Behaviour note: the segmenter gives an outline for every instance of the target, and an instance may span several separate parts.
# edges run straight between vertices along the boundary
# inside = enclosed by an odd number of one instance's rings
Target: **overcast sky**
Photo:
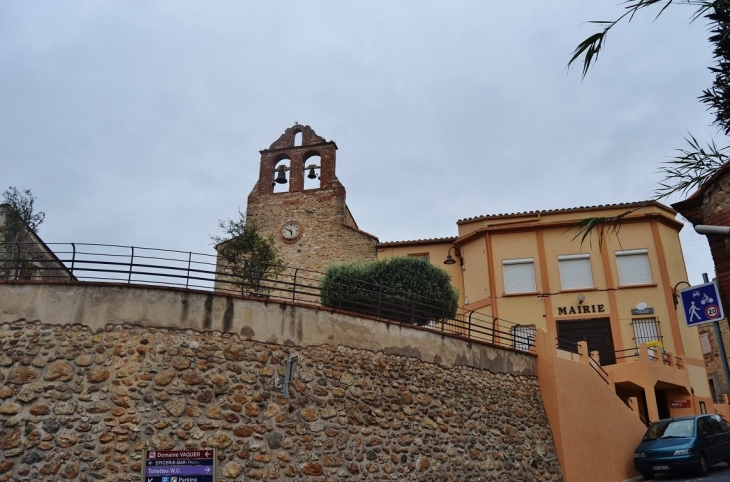
[[[596,66],[583,81],[579,69],[565,69],[574,46],[596,30],[586,20],[608,20],[620,14],[619,0],[525,0],[518,2],[451,1],[242,1],[168,2],[92,1],[0,1],[0,191],[9,186],[32,189],[47,217],[39,232],[46,242],[91,242],[213,252],[209,236],[216,233],[218,219],[234,216],[245,201],[258,176],[259,154],[297,120],[338,145],[338,177],[346,187],[348,203],[360,227],[386,241],[456,235],[456,220],[477,215],[634,201],[649,198],[661,177],[656,171],[690,132],[703,142],[719,135],[697,97],[711,82],[711,50],[704,21],[689,25],[692,7],[676,6],[654,22],[651,10],[615,30]],[[706,240],[686,227],[681,234],[691,282],[713,269]]]

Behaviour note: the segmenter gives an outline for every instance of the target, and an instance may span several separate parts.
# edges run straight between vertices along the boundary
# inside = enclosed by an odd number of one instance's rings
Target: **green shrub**
[[[384,260],[360,264],[343,264],[329,267],[320,283],[322,305],[422,325],[441,320],[454,317],[458,306],[458,292],[451,284],[450,276],[443,270],[422,259],[406,257],[397,257]]]
[[[221,220],[218,227],[225,233],[223,237],[215,235],[210,237],[217,244],[215,248],[218,254],[221,272],[216,274],[216,279],[225,280],[230,288],[240,290],[242,294],[253,293],[260,294],[270,292],[266,282],[267,278],[276,278],[283,270],[281,257],[275,243],[273,236],[264,237],[259,231],[258,225],[255,219],[247,223],[245,215],[240,210],[238,219]]]

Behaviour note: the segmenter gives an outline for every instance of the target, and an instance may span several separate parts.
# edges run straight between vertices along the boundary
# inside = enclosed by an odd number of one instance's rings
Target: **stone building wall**
[[[336,180],[334,188],[292,193],[281,193],[249,197],[247,209],[247,220],[256,219],[262,233],[273,236],[285,265],[323,272],[329,265],[338,263],[376,260],[375,246],[377,239],[345,224],[346,219],[345,190]],[[281,236],[281,229],[288,221],[296,221],[301,227],[301,236],[293,243],[286,243]]]
[[[724,374],[720,352],[715,330],[712,324],[698,326],[700,335],[707,334],[710,344],[711,353],[705,354],[704,358],[707,365],[708,378],[714,386],[715,395],[727,394],[730,393],[729,388],[725,382]],[[730,361],[730,328],[727,321],[721,321],[719,324],[725,347],[725,355]]]
[[[27,228],[18,235],[15,240],[18,244],[0,246],[0,279],[10,280],[15,279],[69,280],[74,278],[69,271],[56,255],[41,239],[32,229]],[[6,221],[6,212],[11,208],[6,204],[0,204],[0,229]]]
[[[22,321],[0,325],[0,481],[102,480],[113,481],[139,481],[142,448],[171,449],[218,447],[220,480],[411,481],[563,480],[536,377],[493,372],[469,367],[446,367],[403,356],[324,345],[301,349],[245,340],[234,334],[110,324],[96,332],[81,325],[61,326]],[[273,388],[274,373],[282,373],[286,356],[295,350],[300,357],[289,400]]]

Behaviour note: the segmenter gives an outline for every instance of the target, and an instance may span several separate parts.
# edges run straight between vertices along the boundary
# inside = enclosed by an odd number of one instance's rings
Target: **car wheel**
[[[652,480],[654,476],[655,475],[651,472],[641,472],[641,474],[645,481],[646,480]]]
[[[701,477],[708,475],[709,469],[704,455],[701,455],[700,458],[699,465],[699,469],[698,471]]]

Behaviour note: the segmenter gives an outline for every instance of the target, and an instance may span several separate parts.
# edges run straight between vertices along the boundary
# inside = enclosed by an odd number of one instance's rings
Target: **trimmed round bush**
[[[421,325],[454,317],[458,306],[458,291],[452,286],[450,276],[442,269],[431,264],[424,259],[408,257],[395,257],[389,259],[367,263],[335,265],[328,268],[320,283],[322,305]]]

